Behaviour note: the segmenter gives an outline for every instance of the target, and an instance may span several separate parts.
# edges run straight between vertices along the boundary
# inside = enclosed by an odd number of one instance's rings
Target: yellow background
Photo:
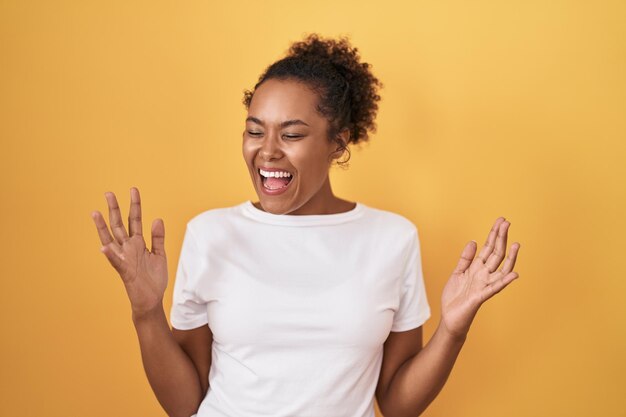
[[[124,286],[102,253],[90,212],[99,209],[108,219],[104,191],[114,191],[127,217],[130,186],[139,187],[144,205],[144,235],[155,216],[164,218],[170,278],[164,305],[169,315],[173,279],[186,222],[201,211],[257,199],[240,151],[244,122],[243,89],[252,87],[261,71],[306,33],[349,36],[384,84],[376,134],[365,148],[353,149],[350,170],[332,170],[332,185],[336,195],[408,216],[420,229],[427,293],[434,314],[425,325],[425,342],[430,338],[440,317],[440,293],[465,243],[472,238],[482,244],[495,218],[504,214],[512,223],[509,243],[522,242],[517,267],[521,277],[481,307],[448,383],[423,416],[625,416],[626,332],[624,245],[626,197],[626,7],[624,1],[475,1],[471,2],[255,1],[246,2],[166,1],[13,1],[0,2],[0,152],[2,289],[0,293],[2,340],[0,347],[0,416],[165,416],[146,381]]]

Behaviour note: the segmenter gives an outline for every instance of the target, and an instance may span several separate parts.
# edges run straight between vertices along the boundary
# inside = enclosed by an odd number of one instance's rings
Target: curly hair
[[[378,90],[384,86],[370,71],[371,64],[360,62],[358,49],[351,46],[347,36],[336,39],[325,39],[316,34],[309,34],[303,41],[292,43],[286,56],[270,65],[261,75],[253,90],[244,90],[243,104],[249,108],[254,92],[263,82],[269,79],[287,80],[291,79],[303,82],[319,95],[317,111],[329,120],[328,139],[339,144],[338,151],[347,152],[348,158],[337,165],[344,166],[350,158],[349,144],[356,144],[370,140],[367,132],[376,133],[375,118],[380,98]],[[349,129],[350,136],[346,144],[337,133]]]

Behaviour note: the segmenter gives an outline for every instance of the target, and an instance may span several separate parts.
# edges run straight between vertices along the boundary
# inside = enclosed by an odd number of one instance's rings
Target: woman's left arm
[[[505,257],[509,222],[500,216],[495,222],[480,253],[475,257],[477,246],[476,241],[470,241],[465,247],[456,268],[444,288],[442,295],[442,310],[441,319],[435,333],[423,349],[403,362],[378,397],[379,405],[385,417],[415,417],[421,414],[440,392],[448,377],[467,336],[471,324],[480,306],[520,275],[513,271],[520,245],[519,243],[513,243],[501,269],[497,270]]]

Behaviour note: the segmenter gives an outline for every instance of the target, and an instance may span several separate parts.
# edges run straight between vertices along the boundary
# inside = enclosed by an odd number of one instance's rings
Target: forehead
[[[312,122],[321,118],[316,109],[318,102],[318,95],[313,91],[304,83],[292,80],[282,80],[270,79],[262,83],[255,91],[248,110],[249,115],[271,122],[293,119],[307,119]]]

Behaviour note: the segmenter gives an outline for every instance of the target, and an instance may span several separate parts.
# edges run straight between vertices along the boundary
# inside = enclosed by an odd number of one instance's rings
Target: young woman
[[[168,279],[162,219],[152,222],[152,251],[148,250],[143,239],[139,190],[132,188],[127,234],[114,193],[106,193],[112,236],[100,212],[92,212],[105,255],[120,275],[129,296],[147,377],[161,405],[170,416],[226,417],[267,416],[374,417],[374,398],[386,417],[418,416],[444,386],[480,305],[519,276],[513,270],[520,245],[514,242],[505,260],[509,222],[500,217],[495,222],[479,255],[475,241],[468,242],[443,292],[441,319],[431,340],[422,348],[422,325],[431,315],[424,285],[417,228],[404,216],[335,197],[329,181],[329,168],[349,151],[348,146],[368,139],[368,131],[373,131],[380,83],[346,39],[325,39],[312,35],[292,45],[287,56],[268,67],[252,91],[244,93],[247,114],[242,151],[259,200],[201,212],[187,223],[173,293],[170,330],[162,302]]]

